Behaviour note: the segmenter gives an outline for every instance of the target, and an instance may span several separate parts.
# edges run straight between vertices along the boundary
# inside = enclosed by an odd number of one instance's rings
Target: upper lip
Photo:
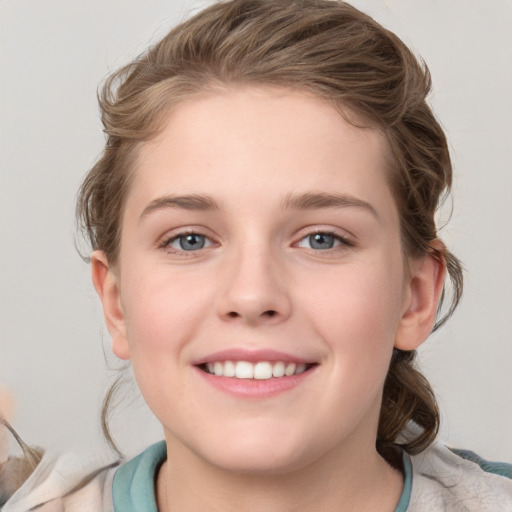
[[[292,362],[298,364],[302,363],[307,364],[311,364],[317,362],[310,359],[306,359],[292,354],[272,349],[260,349],[254,350],[238,348],[232,348],[219,351],[212,353],[193,361],[193,365],[198,365],[220,361],[245,361],[254,363],[263,361],[270,362]]]

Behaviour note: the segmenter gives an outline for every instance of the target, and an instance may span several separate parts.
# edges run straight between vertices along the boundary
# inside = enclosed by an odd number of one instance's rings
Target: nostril
[[[276,310],[266,310],[260,313],[254,312],[254,316],[251,312],[246,314],[244,312],[230,311],[225,316],[232,319],[241,318],[248,318],[246,319],[254,318],[252,319],[261,318],[273,318],[280,315]]]

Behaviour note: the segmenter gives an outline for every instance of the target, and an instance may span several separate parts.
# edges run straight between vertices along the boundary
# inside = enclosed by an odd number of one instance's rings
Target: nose
[[[226,271],[222,273],[220,292],[217,301],[218,313],[222,320],[240,322],[255,326],[262,324],[277,324],[286,320],[291,315],[291,308],[290,291],[287,282],[287,274],[278,255],[272,253],[271,249],[258,245],[239,251],[234,251],[231,256],[229,264],[225,264]]]

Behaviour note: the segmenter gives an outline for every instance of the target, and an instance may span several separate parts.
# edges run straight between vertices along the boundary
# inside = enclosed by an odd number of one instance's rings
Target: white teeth
[[[297,375],[305,372],[307,368],[306,364],[298,364],[296,368],[295,373]]]
[[[268,362],[258,362],[254,367],[254,378],[257,379],[262,380],[269,379],[271,378],[273,374],[272,369],[272,365]]]
[[[251,363],[243,361],[238,361],[235,365],[235,376],[240,379],[252,379],[254,376],[254,367]]]
[[[246,361],[239,361],[235,362],[231,361],[217,361],[207,363],[206,368],[207,372],[216,376],[233,377],[240,379],[246,379],[267,380],[273,377],[278,378],[286,376],[298,375],[305,372],[308,368],[308,365],[303,363],[295,364],[297,363],[272,362],[262,361],[254,364]]]
[[[285,373],[285,366],[283,362],[278,362],[273,365],[272,372],[273,377],[283,377]]]
[[[294,374],[296,369],[296,364],[294,363],[288,363],[285,369],[285,374],[286,376],[290,376]]]
[[[223,374],[223,364],[220,362],[215,362],[214,365],[214,371],[215,375],[220,376],[224,375]]]
[[[234,377],[235,375],[235,364],[231,361],[226,361],[224,364],[223,372],[223,376],[228,377]]]

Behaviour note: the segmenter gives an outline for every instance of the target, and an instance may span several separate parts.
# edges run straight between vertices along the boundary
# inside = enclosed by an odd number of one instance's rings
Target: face
[[[404,270],[397,209],[386,180],[386,142],[376,130],[356,128],[345,121],[333,107],[303,92],[248,88],[203,96],[184,103],[169,117],[164,133],[141,149],[125,207],[119,260],[103,298],[116,355],[131,359],[142,394],[163,425],[169,450],[179,457],[188,457],[234,471],[287,471],[369,446],[374,449],[383,384],[392,352],[413,302],[411,279]]]

